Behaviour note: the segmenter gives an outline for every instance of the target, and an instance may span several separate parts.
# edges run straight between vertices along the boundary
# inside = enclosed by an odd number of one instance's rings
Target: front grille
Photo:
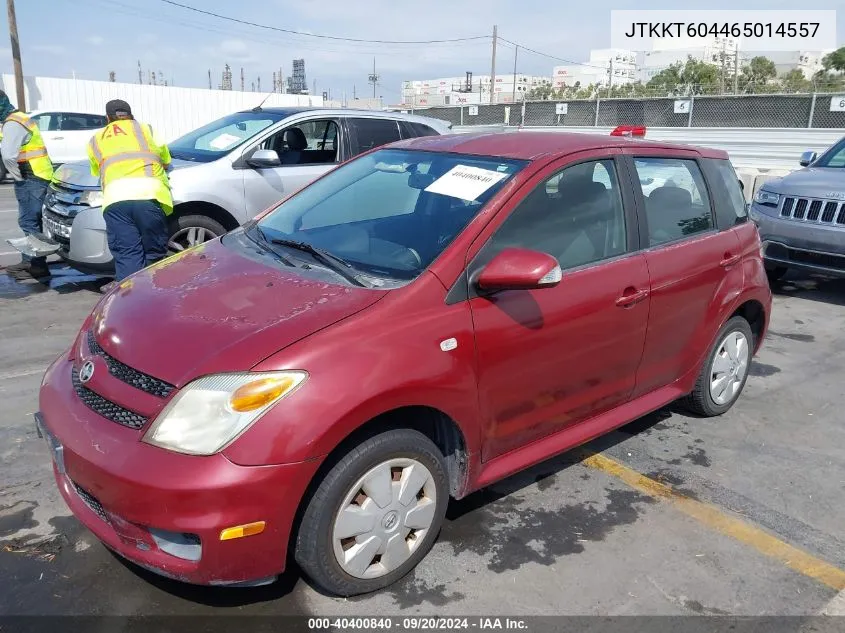
[[[789,249],[789,258],[791,261],[819,266],[836,270],[845,271],[845,256],[839,256],[835,255],[795,249]]]
[[[101,519],[106,523],[110,523],[109,517],[100,502],[92,495],[80,486],[74,482],[73,483],[74,487],[78,495],[89,509],[90,509]]]
[[[785,197],[781,207],[780,217],[819,224],[838,225],[845,225],[845,203],[835,201],[800,197]]]
[[[149,394],[162,398],[167,398],[175,388],[173,385],[132,368],[119,361],[108,354],[103,349],[97,342],[93,330],[89,330],[87,335],[88,345],[90,352],[103,358],[107,365],[110,374],[119,380]]]
[[[42,219],[44,230],[55,240],[60,243],[69,244],[71,234],[71,230],[73,219],[56,213],[44,207],[42,214]]]
[[[114,422],[135,430],[140,430],[147,422],[147,418],[113,403],[85,387],[80,381],[78,369],[72,368],[72,381],[74,389],[77,395],[87,407],[99,415]]]

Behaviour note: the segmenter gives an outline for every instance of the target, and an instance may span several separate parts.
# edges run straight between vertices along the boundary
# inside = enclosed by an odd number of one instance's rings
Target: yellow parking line
[[[845,589],[845,571],[817,558],[806,552],[791,545],[752,525],[734,517],[714,506],[688,497],[661,483],[639,473],[608,457],[598,454],[591,454],[582,461],[587,466],[607,473],[621,480],[629,486],[650,496],[666,500],[682,512],[705,525],[734,539],[752,547],[763,554],[780,561],[788,567],[825,585],[838,591]]]

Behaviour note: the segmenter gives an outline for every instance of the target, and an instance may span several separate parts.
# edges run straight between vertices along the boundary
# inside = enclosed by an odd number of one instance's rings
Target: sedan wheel
[[[334,554],[341,568],[355,578],[377,578],[397,569],[408,560],[423,540],[434,522],[437,505],[437,487],[429,470],[421,463],[412,459],[400,458],[383,462],[370,470],[351,487],[345,496],[334,522],[333,537]]]
[[[198,245],[217,236],[206,229],[202,227],[190,227],[180,230],[171,237],[168,243],[168,248],[171,253],[179,252]]]
[[[712,363],[711,371],[710,394],[714,402],[718,405],[723,405],[732,401],[738,394],[740,388],[744,381],[750,361],[750,349],[748,340],[742,331],[732,331],[722,341]]]
[[[313,582],[329,593],[345,596],[367,593],[388,586],[409,572],[424,558],[436,539],[444,518],[449,497],[446,462],[440,450],[426,435],[406,427],[386,431],[344,448],[322,478],[309,498],[297,531],[295,547],[295,560]]]
[[[684,400],[685,406],[695,414],[707,417],[718,416],[729,410],[737,400],[745,385],[748,375],[754,347],[754,337],[749,323],[742,316],[735,316],[728,320],[717,335],[716,341],[702,367],[693,390]]]

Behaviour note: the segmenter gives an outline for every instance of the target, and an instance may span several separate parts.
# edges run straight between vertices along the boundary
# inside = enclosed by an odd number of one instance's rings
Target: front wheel
[[[693,413],[707,417],[722,415],[731,408],[744,388],[752,358],[753,336],[749,323],[744,318],[737,316],[728,320],[719,332],[714,345],[702,369],[692,393],[683,402]]]
[[[372,437],[351,450],[327,473],[308,503],[298,530],[294,555],[302,570],[317,584],[333,594],[348,596],[370,592],[392,584],[413,569],[428,552],[436,539],[444,518],[449,496],[444,458],[436,445],[424,435],[412,429],[395,429]]]
[[[186,215],[178,217],[170,221],[170,237],[168,241],[168,251],[171,255],[188,249],[225,234],[227,230],[218,222],[204,215]]]

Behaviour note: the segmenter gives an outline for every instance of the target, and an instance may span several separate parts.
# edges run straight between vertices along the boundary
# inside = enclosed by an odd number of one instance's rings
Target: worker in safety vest
[[[2,121],[2,140],[0,140],[0,154],[7,172],[14,179],[14,189],[18,205],[18,224],[24,235],[42,232],[42,207],[53,172],[53,167],[39,129],[35,121],[12,105],[5,92],[0,91],[0,121]],[[49,277],[50,273],[45,257],[30,257],[24,254],[22,262],[6,268],[6,272],[16,280],[39,279]]]
[[[128,104],[120,99],[106,103],[107,125],[92,137],[88,145],[88,153],[92,175],[99,176],[103,192],[103,208],[109,248],[115,261],[115,281],[103,287],[104,293],[126,277],[166,257],[169,233],[167,218],[172,212],[173,204],[169,181],[166,171],[170,169],[171,157],[167,146],[156,141],[150,126],[136,121]]]

